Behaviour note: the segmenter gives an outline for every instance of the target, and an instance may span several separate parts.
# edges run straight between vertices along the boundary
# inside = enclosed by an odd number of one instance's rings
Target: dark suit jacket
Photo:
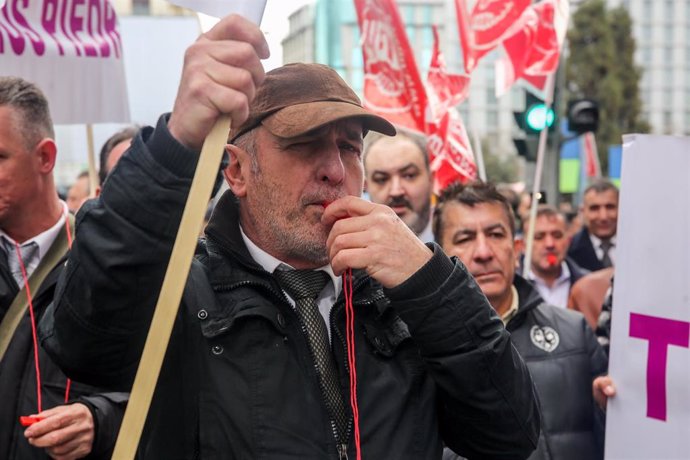
[[[573,236],[567,255],[577,263],[581,267],[590,271],[595,271],[604,268],[599,259],[593,246],[592,245],[589,233],[586,227],[582,227],[584,228]]]

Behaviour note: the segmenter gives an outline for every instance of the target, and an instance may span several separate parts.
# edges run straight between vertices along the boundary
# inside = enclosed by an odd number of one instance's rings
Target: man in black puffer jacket
[[[603,459],[603,410],[595,404],[613,395],[613,387],[609,378],[601,375],[606,372],[606,357],[582,314],[546,304],[532,285],[515,273],[514,221],[509,203],[491,184],[475,183],[466,186],[455,185],[444,191],[436,208],[434,219],[434,231],[436,239],[448,254],[458,256],[466,265],[506,325],[514,344],[527,364],[536,385],[542,412],[542,429],[538,448],[529,459],[538,460]],[[458,457],[447,449],[444,460]]]
[[[225,18],[188,50],[174,112],[140,133],[109,178],[99,199],[86,204],[81,212],[77,238],[60,285],[58,299],[42,324],[43,343],[71,375],[127,391],[131,386],[204,138],[223,112],[233,118],[225,177],[231,189],[217,204],[192,267],[141,442],[143,459],[315,459],[356,458],[350,405],[339,411],[338,398],[350,402],[349,375],[356,370],[361,450],[366,459],[440,459],[444,443],[473,458],[524,459],[537,446],[539,423],[538,405],[529,373],[498,317],[460,262],[449,259],[437,245],[424,246],[390,208],[362,200],[363,170],[361,158],[363,137],[369,129],[394,134],[393,125],[364,109],[358,98],[333,69],[317,64],[290,64],[264,75],[260,61],[268,52],[259,28],[236,16]],[[348,366],[341,273],[353,268],[355,369]],[[305,286],[325,282],[307,298],[295,295],[285,279],[303,277]]]

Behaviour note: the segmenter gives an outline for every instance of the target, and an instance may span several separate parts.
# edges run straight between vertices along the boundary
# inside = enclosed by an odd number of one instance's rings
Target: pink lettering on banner
[[[55,42],[57,46],[59,55],[64,55],[64,50],[60,42],[56,37],[58,9],[58,0],[44,0],[41,16],[41,24],[43,28]]]
[[[16,22],[24,29],[26,34],[31,42],[35,53],[39,56],[43,55],[45,51],[45,44],[39,34],[32,28],[24,15],[19,10],[20,2],[15,2],[13,5],[12,11]],[[29,0],[23,0],[21,5],[25,10]]]
[[[80,57],[121,59],[121,39],[117,26],[117,16],[109,0],[8,0],[0,9],[0,54],[11,54],[22,56],[33,51],[37,57],[45,55],[47,49],[57,50],[59,56],[70,55]]]
[[[10,21],[8,13],[10,4],[9,1],[2,10],[2,15],[4,18],[4,20],[0,21],[0,24],[7,34],[9,38],[10,44],[13,51],[16,55],[22,55],[24,51],[25,47],[25,40],[23,36],[13,23]]]
[[[103,25],[101,10],[102,5],[100,0],[89,0],[88,2],[86,15],[88,19],[88,31],[91,38],[96,44],[102,57],[108,57],[110,54],[110,48],[108,42],[102,37]]]
[[[672,345],[688,348],[690,344],[690,323],[686,322],[632,313],[630,319],[629,336],[649,341],[648,351],[646,381],[647,385],[647,417],[659,420],[666,421],[667,415],[666,386],[666,378],[668,347]]]
[[[68,2],[64,1],[62,7],[62,9],[60,17],[60,21],[62,32],[67,39],[71,42],[75,49],[77,56],[81,56],[81,51],[78,45],[75,40],[71,37],[70,30],[70,26],[71,21],[68,20]]]
[[[115,10],[112,7],[109,1],[106,0],[104,17],[105,29],[106,36],[109,37],[112,42],[114,53],[117,58],[120,58],[121,38],[118,31],[116,26],[117,18]]]

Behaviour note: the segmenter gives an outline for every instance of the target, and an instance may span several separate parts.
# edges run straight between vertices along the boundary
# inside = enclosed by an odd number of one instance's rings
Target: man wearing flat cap
[[[356,95],[332,69],[318,64],[291,64],[264,74],[260,61],[269,52],[259,28],[237,16],[228,16],[189,48],[173,113],[162,117],[156,127],[142,129],[105,185],[100,198],[86,204],[56,302],[41,327],[44,344],[67,371],[79,379],[124,390],[131,387],[203,141],[221,114],[229,114],[233,124],[226,150],[230,161],[222,172],[230,188],[217,205],[196,253],[139,448],[144,458],[179,459],[204,458],[326,459],[356,457],[348,374],[356,371],[361,454],[368,459],[440,459],[444,444],[469,458],[525,459],[535,447],[539,431],[539,416],[531,378],[502,324],[462,263],[447,258],[436,244],[424,245],[390,208],[359,199],[363,187],[362,146],[366,132],[396,133],[391,123],[365,110]],[[353,269],[355,370],[348,365],[342,278],[347,268]]]

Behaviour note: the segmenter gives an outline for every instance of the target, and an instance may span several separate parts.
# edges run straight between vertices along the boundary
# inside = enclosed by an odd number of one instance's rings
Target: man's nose
[[[402,183],[399,176],[396,175],[391,178],[391,185],[389,193],[390,195],[395,197],[404,195],[405,191],[402,185]]]
[[[319,168],[318,173],[321,180],[334,185],[342,183],[345,177],[345,168],[341,157],[339,147],[335,144],[329,144],[320,154]]]
[[[484,262],[490,261],[493,257],[493,252],[488,242],[488,239],[483,235],[479,235],[476,240],[473,255],[474,260],[478,262]]]

